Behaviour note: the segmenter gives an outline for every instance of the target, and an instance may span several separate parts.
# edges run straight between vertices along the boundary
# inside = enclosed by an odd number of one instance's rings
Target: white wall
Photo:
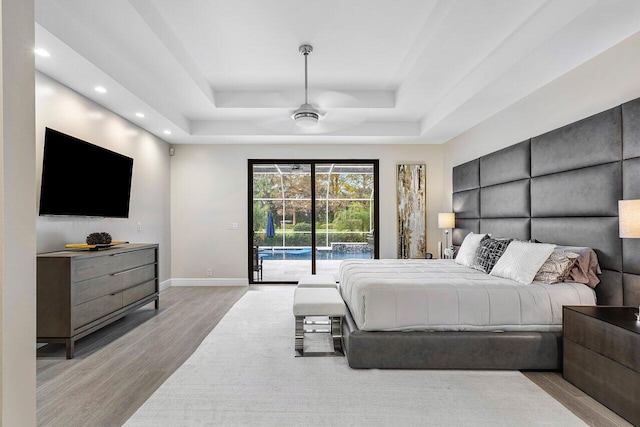
[[[35,155],[34,132],[34,60],[33,56],[34,32],[33,2],[21,0],[2,0],[0,8],[1,19],[0,118],[0,358],[1,369],[0,398],[0,426],[36,426],[36,373],[35,354],[36,320],[35,256],[36,250],[35,219]]]
[[[634,99],[640,97],[640,32],[596,57],[478,125],[446,143],[443,150],[444,168],[444,176],[443,205],[445,209],[451,209],[452,175],[452,167],[527,139],[547,132]]]
[[[437,227],[437,214],[440,210],[442,195],[442,146],[430,145],[180,145],[175,147],[176,154],[171,160],[172,230],[172,273],[174,278],[193,278],[206,277],[206,268],[213,268],[213,278],[247,278],[247,159],[380,159],[380,257],[387,258],[396,258],[396,212],[395,169],[397,163],[424,161],[427,165],[427,201],[428,251],[437,253],[437,242],[442,239],[441,231]],[[240,223],[239,230],[228,230],[228,225],[234,222]]]
[[[170,278],[171,247],[170,238],[170,166],[169,147],[167,143],[56,81],[40,73],[36,73],[36,153],[37,201],[39,201],[45,128],[49,127],[133,158],[134,163],[129,218],[125,219],[115,218],[37,217],[37,251],[42,252],[62,250],[66,243],[82,243],[90,232],[107,231],[116,240],[145,243],[160,243],[160,281]],[[90,172],[91,165],[78,164],[78,182],[87,178],[82,172]],[[142,223],[141,231],[137,231],[138,222]],[[105,173],[97,169],[96,173]]]

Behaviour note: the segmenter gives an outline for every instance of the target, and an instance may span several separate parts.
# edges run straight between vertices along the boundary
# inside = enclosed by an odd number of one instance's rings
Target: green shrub
[[[304,222],[300,222],[295,225],[294,224],[293,230],[296,231],[311,231],[311,224]]]
[[[364,207],[360,203],[354,202],[340,211],[335,212],[333,223],[336,230],[345,231],[366,231],[369,227],[369,212],[368,208]]]

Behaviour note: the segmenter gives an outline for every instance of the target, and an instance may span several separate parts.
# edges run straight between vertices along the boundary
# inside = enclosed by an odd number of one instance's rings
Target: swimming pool
[[[260,249],[259,252],[260,257],[265,260],[311,260],[311,248],[275,248],[273,249]],[[328,250],[316,250],[316,260],[334,260],[357,259],[371,259],[371,252],[367,250],[355,252],[340,252]]]

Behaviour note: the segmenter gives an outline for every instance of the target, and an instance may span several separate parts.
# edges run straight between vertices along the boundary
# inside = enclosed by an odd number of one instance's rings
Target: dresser
[[[67,359],[73,358],[75,341],[121,318],[127,314],[155,300],[155,309],[159,307],[158,244],[123,244],[112,248],[99,251],[66,251],[37,254],[37,342],[42,343],[65,343]]]
[[[633,314],[639,310],[633,307],[585,306],[564,306],[563,311],[563,374],[564,378],[635,425],[640,425],[640,324]]]

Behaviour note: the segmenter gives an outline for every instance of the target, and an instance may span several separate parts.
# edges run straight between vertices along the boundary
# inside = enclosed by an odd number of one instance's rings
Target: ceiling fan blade
[[[335,91],[319,91],[316,93],[312,93],[311,98],[318,107],[323,109],[336,108],[352,108],[358,106],[358,100],[352,95],[343,92]]]
[[[285,116],[280,115],[277,119],[269,119],[259,120],[254,123],[259,126],[272,132],[277,134],[290,135],[305,135],[322,134],[334,132],[361,124],[367,119],[367,111],[360,109],[335,109],[333,110],[321,112],[321,118],[316,126],[310,127],[303,127],[298,125],[291,117],[291,115]]]
[[[289,116],[279,114],[277,118],[264,119],[258,120],[254,122],[257,126],[261,127],[276,134],[293,134],[297,127],[295,121]]]
[[[229,91],[222,91],[216,94],[216,106],[222,108],[290,108],[294,99],[299,99],[300,97],[294,97],[290,91],[260,90],[231,90]]]
[[[343,109],[341,110],[334,110],[323,113],[322,117],[316,126],[309,129],[299,133],[310,134],[325,134],[334,132],[356,126],[366,121],[367,116],[366,112],[362,110]]]

